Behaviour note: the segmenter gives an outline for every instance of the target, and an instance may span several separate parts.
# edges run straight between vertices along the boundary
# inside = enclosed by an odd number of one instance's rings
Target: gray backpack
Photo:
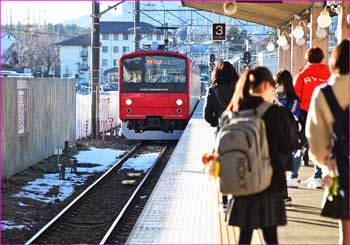
[[[237,113],[225,111],[222,116],[222,125],[217,134],[215,142],[215,151],[218,155],[218,159],[220,163],[220,190],[222,193],[231,194],[234,196],[244,196],[258,193],[268,188],[271,182],[272,172],[271,162],[270,158],[265,126],[264,122],[261,118],[263,114],[267,111],[272,104],[264,102],[254,109],[244,110]]]

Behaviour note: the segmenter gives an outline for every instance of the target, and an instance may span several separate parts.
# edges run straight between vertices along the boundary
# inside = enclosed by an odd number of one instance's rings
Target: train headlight
[[[181,99],[178,99],[176,102],[177,105],[180,106],[184,103],[183,102]]]
[[[126,105],[130,106],[132,104],[132,100],[130,99],[126,99],[125,102]]]

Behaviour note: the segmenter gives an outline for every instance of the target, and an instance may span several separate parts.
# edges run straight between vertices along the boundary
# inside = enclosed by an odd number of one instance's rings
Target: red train
[[[200,98],[200,81],[199,68],[187,56],[177,53],[165,51],[146,51],[144,52],[137,52],[125,55],[120,58],[119,67],[119,111],[122,122],[122,134],[128,139],[155,140],[170,140],[179,138],[198,102]]]

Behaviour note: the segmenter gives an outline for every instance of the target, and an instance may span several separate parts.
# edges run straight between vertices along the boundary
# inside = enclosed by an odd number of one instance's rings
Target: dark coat
[[[218,125],[218,119],[220,112],[221,110],[221,112],[226,108],[230,101],[232,97],[234,90],[234,88],[233,83],[228,84],[218,83],[214,83],[208,90],[206,97],[203,114],[206,121],[213,127],[219,126]],[[218,101],[217,97],[214,92],[214,88],[220,98],[222,103],[225,108],[221,108]]]
[[[286,193],[286,181],[284,164],[282,161],[286,155],[291,155],[292,151],[297,149],[298,143],[298,139],[297,137],[298,133],[293,131],[297,130],[297,128],[291,124],[295,123],[290,120],[294,118],[288,117],[288,112],[283,106],[272,105],[268,110],[262,117],[265,123],[266,127],[266,131],[267,139],[269,146],[269,152],[272,166],[273,170],[273,174],[271,184],[269,188],[262,192],[269,192],[273,195],[283,195],[283,193]],[[260,97],[253,97],[253,96],[246,99],[240,106],[240,110],[255,108],[264,100]]]
[[[259,228],[272,227],[278,226],[286,224],[286,214],[284,200],[287,191],[285,171],[283,162],[284,156],[291,154],[297,144],[297,138],[294,137],[295,133],[292,129],[291,122],[288,115],[288,111],[283,106],[272,105],[262,117],[265,123],[267,139],[269,146],[269,151],[273,173],[270,186],[265,190],[257,194],[239,197],[235,197],[230,203],[227,214],[227,220],[229,225],[239,226],[242,230],[251,230]],[[260,97],[248,97],[240,106],[240,110],[256,108],[264,100]]]

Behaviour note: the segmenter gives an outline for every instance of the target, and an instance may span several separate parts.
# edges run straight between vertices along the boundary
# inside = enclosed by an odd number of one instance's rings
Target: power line
[[[14,28],[2,27],[3,30],[5,30],[10,33],[19,32],[24,33],[28,33],[32,34],[41,35],[55,36],[62,37],[73,38],[79,35],[82,35],[83,33],[82,34],[78,34],[78,32],[76,35],[72,34],[68,34],[57,32],[48,32],[36,30],[17,29],[15,28]]]

